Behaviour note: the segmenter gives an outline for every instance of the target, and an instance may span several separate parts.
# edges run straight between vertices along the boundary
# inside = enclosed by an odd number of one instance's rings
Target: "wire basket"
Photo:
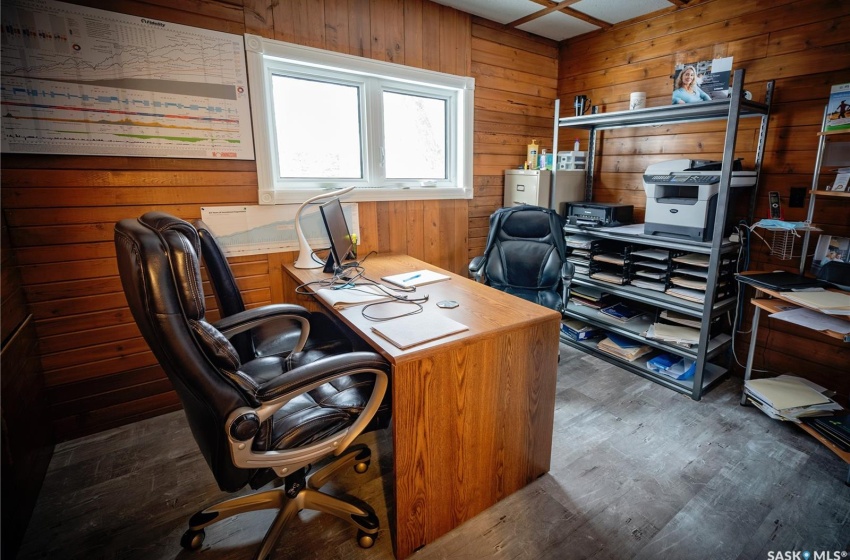
[[[769,244],[770,248],[770,255],[776,257],[781,260],[788,260],[792,259],[795,240],[799,236],[794,230],[780,229],[771,230],[771,240]]]

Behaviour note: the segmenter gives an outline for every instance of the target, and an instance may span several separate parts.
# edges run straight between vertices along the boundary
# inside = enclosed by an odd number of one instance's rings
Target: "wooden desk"
[[[752,286],[756,289],[756,297],[750,300],[755,309],[752,322],[750,346],[748,352],[744,377],[745,384],[751,377],[753,358],[756,345],[759,322],[761,311],[764,310],[770,313],[775,313],[792,308],[807,307],[784,297],[783,292],[773,290],[747,283],[744,277],[739,282]],[[850,453],[842,450],[804,423],[798,424],[798,426],[814,437],[844,461],[850,465]],[[820,332],[827,336],[848,342],[846,334],[827,330]],[[742,391],[741,404],[745,405],[747,400],[746,393]],[[850,486],[850,468],[845,483]],[[845,319],[850,319],[845,316],[841,316]],[[747,276],[745,271],[742,276]]]
[[[392,364],[392,376],[395,509],[394,542],[397,559],[402,559],[550,470],[559,337],[560,314],[401,254],[372,256],[365,261],[366,276],[373,279],[427,268],[451,276],[450,280],[419,287],[416,295],[429,294],[424,313],[442,313],[470,327],[468,331],[402,351],[370,331],[374,323],[361,316],[361,307],[328,311],[343,321]],[[284,264],[284,294],[287,300],[316,310],[321,305],[315,297],[295,294],[295,286],[328,276],[319,269],[305,270]],[[453,299],[461,305],[454,309],[437,309],[436,302]]]

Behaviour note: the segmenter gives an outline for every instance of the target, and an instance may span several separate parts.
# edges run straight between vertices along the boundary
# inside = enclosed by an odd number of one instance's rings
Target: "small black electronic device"
[[[775,191],[769,191],[769,217],[773,219],[782,220],[782,214],[780,202],[780,197],[779,192]]]
[[[348,258],[352,248],[352,240],[339,198],[336,197],[320,206],[320,211],[330,242],[330,248],[323,272],[332,273],[343,267],[344,260]]]
[[[565,220],[570,225],[582,227],[615,227],[620,225],[631,224],[633,219],[633,205],[595,202],[572,202],[567,204]]]

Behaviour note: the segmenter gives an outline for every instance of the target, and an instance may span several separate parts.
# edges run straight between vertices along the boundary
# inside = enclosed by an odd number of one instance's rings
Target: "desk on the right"
[[[785,293],[748,283],[744,272],[738,278],[740,283],[753,286],[756,290],[755,297],[750,301],[755,306],[751,329],[751,336],[744,376],[745,384],[751,377],[752,367],[757,338],[760,316],[762,309],[771,313],[776,313],[792,307],[803,307],[803,306],[786,298]],[[850,453],[842,450],[804,423],[797,424],[843,460],[850,466]],[[829,337],[850,342],[846,334],[832,331],[818,331]],[[746,404],[746,393],[742,391],[741,404]],[[846,484],[850,485],[850,469],[848,469]],[[850,316],[844,318],[850,320]]]

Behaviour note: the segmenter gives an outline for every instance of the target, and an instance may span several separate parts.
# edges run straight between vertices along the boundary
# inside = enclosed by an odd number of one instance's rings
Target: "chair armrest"
[[[572,279],[575,273],[575,266],[573,262],[565,261],[561,268],[561,278],[567,287],[571,284]]]
[[[469,271],[472,277],[476,279],[476,281],[480,281],[482,276],[483,271],[481,270],[485,262],[485,256],[475,256],[470,262],[468,266]]]
[[[295,470],[332,454],[340,455],[369,424],[381,405],[389,385],[389,364],[377,354],[369,352],[354,352],[346,354],[328,357],[304,365],[279,375],[260,386],[256,398],[262,403],[258,408],[242,407],[233,411],[228,418],[225,427],[234,464],[241,468],[272,468],[280,476],[285,476]],[[347,428],[315,442],[294,449],[258,451],[252,449],[252,441],[259,431],[259,427],[292,399],[337,378],[355,374],[371,374],[375,376],[375,385],[368,401],[354,423]],[[279,368],[279,360],[272,358],[259,358],[256,362],[260,367]],[[236,423],[254,427],[237,440],[232,433],[244,427]]]
[[[575,273],[575,266],[573,262],[565,261],[562,266],[561,271],[562,299],[562,312],[566,310],[570,295],[570,288],[573,277]]]
[[[221,319],[212,325],[228,339],[235,335],[249,330],[263,324],[282,319],[297,320],[301,325],[303,339],[297,347],[296,351],[300,351],[309,333],[309,318],[311,314],[307,309],[301,306],[292,304],[273,304],[255,308],[249,309]]]

